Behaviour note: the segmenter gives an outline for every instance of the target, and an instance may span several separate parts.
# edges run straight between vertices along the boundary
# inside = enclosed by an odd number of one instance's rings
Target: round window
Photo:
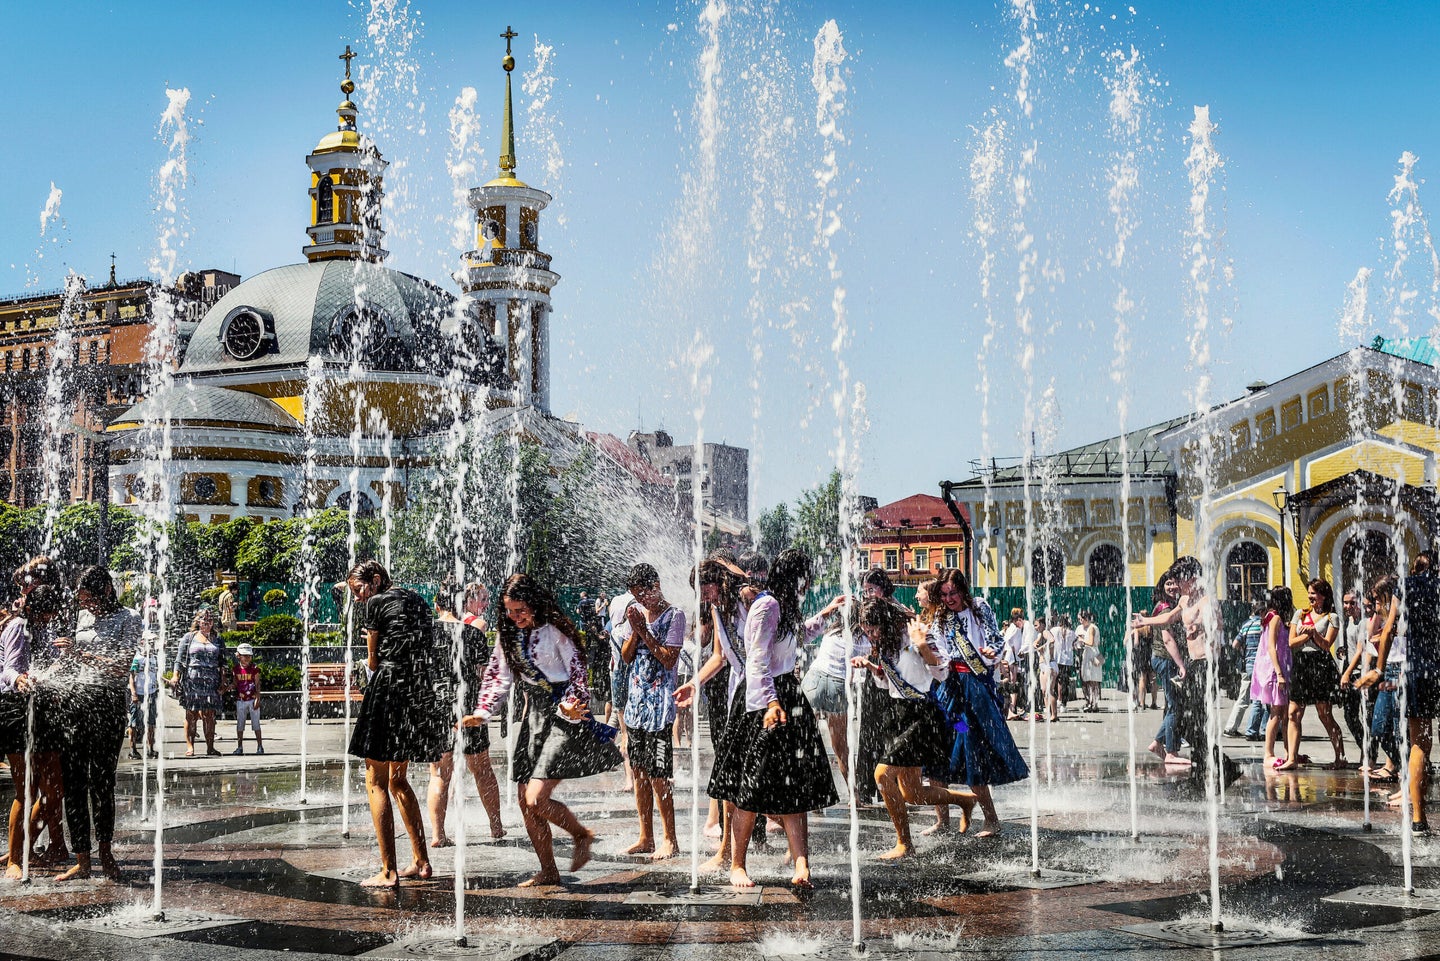
[[[257,488],[258,500],[268,503],[276,500],[278,493],[275,482],[271,480],[266,479],[258,481]]]
[[[196,478],[194,482],[193,488],[197,498],[208,501],[214,499],[218,492],[218,486],[214,478],[202,475]]]

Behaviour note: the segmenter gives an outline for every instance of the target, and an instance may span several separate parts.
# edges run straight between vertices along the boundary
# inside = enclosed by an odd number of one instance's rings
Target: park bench
[[[345,663],[319,663],[308,665],[307,691],[310,703],[327,704],[342,704],[345,700]],[[363,693],[353,681],[350,690],[350,701],[359,701],[363,699]]]

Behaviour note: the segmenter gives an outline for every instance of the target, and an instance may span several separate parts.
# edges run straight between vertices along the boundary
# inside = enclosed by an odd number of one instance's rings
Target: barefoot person
[[[368,887],[396,886],[402,878],[429,878],[432,873],[419,800],[408,780],[409,762],[432,763],[440,758],[446,731],[439,725],[433,674],[434,642],[430,605],[416,592],[393,586],[388,571],[376,560],[363,561],[350,572],[346,582],[356,602],[363,605],[363,625],[370,676],[349,745],[350,755],[365,758],[366,790],[380,854],[381,870],[361,884]],[[405,871],[397,870],[394,816],[396,806],[411,843],[413,862]]]
[[[744,713],[744,686],[743,635],[747,605],[741,588],[748,582],[745,572],[726,559],[712,557],[700,563],[695,574],[701,602],[710,611],[709,634],[712,640],[712,654],[691,679],[676,689],[675,699],[679,707],[693,703],[697,690],[704,690],[710,704],[711,732],[714,758],[707,793],[720,808],[719,848],[713,857],[699,867],[705,873],[723,870],[731,864],[733,850],[734,802],[726,799],[723,785],[734,783],[738,777],[733,764],[722,766],[726,758],[732,757],[727,748],[734,724]],[[717,694],[710,682],[717,679],[726,685]],[[739,756],[737,752],[733,757],[738,764]]]
[[[655,567],[644,563],[633,566],[626,577],[626,587],[635,600],[626,610],[623,623],[616,628],[623,658],[629,669],[628,695],[623,714],[629,741],[629,759],[632,768],[640,838],[626,850],[626,854],[650,854],[657,860],[673,857],[677,851],[673,789],[673,759],[672,732],[677,710],[674,696],[678,682],[676,670],[686,635],[686,615],[665,599]],[[657,846],[653,832],[653,808],[659,807],[663,837]]]
[[[460,723],[467,727],[484,725],[505,700],[518,679],[526,700],[516,742],[513,768],[526,829],[540,864],[540,870],[521,887],[556,884],[561,880],[553,852],[552,825],[559,827],[574,838],[570,871],[577,871],[590,860],[594,834],[582,825],[568,807],[551,797],[561,781],[591,776],[615,769],[621,764],[620,753],[608,736],[613,729],[598,726],[591,715],[584,647],[577,628],[562,613],[550,592],[521,572],[507,579],[502,595],[505,617],[500,624],[499,640],[486,667],[476,709]]]
[[[109,569],[94,565],[81,572],[75,596],[80,609],[70,658],[75,662],[74,683],[66,700],[67,742],[62,761],[66,818],[76,863],[55,880],[81,879],[90,877],[92,826],[102,873],[113,882],[122,877],[112,849],[115,820],[116,768],[126,725],[129,663],[132,652],[143,642],[140,616],[120,605]]]
[[[809,630],[821,631],[824,621],[807,626],[800,611],[810,577],[810,558],[798,549],[787,549],[777,557],[768,577],[769,590],[758,594],[749,605],[745,629],[745,713],[727,739],[726,758],[716,761],[717,768],[728,765],[737,776],[733,782],[721,785],[722,797],[735,805],[731,884],[737,887],[754,886],[747,872],[747,855],[751,832],[758,815],[779,817],[787,838],[789,858],[795,865],[791,883],[795,888],[810,889],[807,812],[834,804],[838,798],[815,716],[795,675],[796,648]]]
[[[27,766],[27,741],[31,736],[29,720],[30,702],[37,694],[37,679],[31,674],[35,634],[56,618],[65,606],[65,597],[58,587],[44,583],[30,591],[18,613],[6,612],[0,615],[0,694],[0,748],[9,764],[15,797],[9,808],[7,880],[20,880],[23,876],[26,842],[35,840],[33,826],[42,809],[42,792],[48,789],[40,781],[39,763],[41,753],[52,753],[54,748],[41,752],[41,732],[36,730],[32,753],[36,769]],[[63,845],[63,833],[54,833],[51,843]],[[50,826],[51,832],[59,832],[58,823]],[[48,788],[58,792],[59,784]],[[36,729],[43,721],[37,717]],[[31,803],[27,811],[27,795]]]
[[[869,672],[875,685],[885,690],[892,703],[883,718],[875,777],[898,839],[895,848],[879,856],[883,861],[907,857],[914,851],[907,804],[960,804],[962,811],[960,833],[966,832],[976,799],[975,793],[922,782],[922,770],[938,771],[946,767],[944,719],[929,693],[933,684],[946,676],[948,666],[928,636],[926,626],[911,617],[905,609],[884,599],[867,599],[859,612],[860,627],[871,645],[871,655],[852,658],[851,667]]]
[[[1290,770],[1296,766],[1293,752],[1287,745],[1287,758],[1282,766],[1275,756],[1276,739],[1284,737],[1289,721],[1288,709],[1292,668],[1292,651],[1289,641],[1289,623],[1294,611],[1291,591],[1285,587],[1276,587],[1270,591],[1261,620],[1262,639],[1256,653],[1249,694],[1253,700],[1270,708],[1266,725],[1264,761],[1267,772],[1272,768]]]
[[[438,687],[437,705],[443,718],[443,728],[449,730],[466,714],[466,705],[473,701],[491,652],[485,631],[488,627],[482,616],[489,604],[489,592],[482,584],[468,583],[459,598],[453,584],[445,582],[436,593],[434,603],[443,664],[437,666],[438,672],[447,680]],[[499,784],[490,761],[488,725],[462,727],[458,732],[462,755],[488,818],[491,838],[505,837],[501,816]],[[454,769],[454,737],[448,737],[440,761],[431,764],[427,803],[434,835],[431,846],[438,848],[453,845],[445,829]],[[464,611],[463,617],[455,615],[457,606]]]
[[[965,572],[953,567],[940,573],[936,590],[942,609],[929,630],[932,643],[948,662],[949,669],[935,695],[949,727],[945,737],[954,736],[945,782],[966,784],[973,791],[986,819],[977,837],[997,836],[1002,828],[990,787],[1020,781],[1030,775],[1004,719],[1001,699],[991,674],[998,655],[999,636],[993,612],[983,598],[972,598]]]

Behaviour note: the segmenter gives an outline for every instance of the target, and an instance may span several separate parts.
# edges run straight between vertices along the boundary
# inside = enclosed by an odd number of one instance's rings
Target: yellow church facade
[[[1071,450],[1032,459],[1030,466],[997,466],[965,482],[941,485],[975,517],[975,579],[978,587],[1038,585],[1071,586],[1153,585],[1178,555],[1193,554],[1205,563],[1221,596],[1247,600],[1268,586],[1285,583],[1302,599],[1308,579],[1322,577],[1340,592],[1407,567],[1417,552],[1435,545],[1437,531],[1436,491],[1440,381],[1434,367],[1417,359],[1413,344],[1378,344],[1356,348],[1213,408]]]

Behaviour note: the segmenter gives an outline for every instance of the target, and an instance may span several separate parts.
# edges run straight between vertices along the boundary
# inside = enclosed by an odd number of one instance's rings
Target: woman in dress
[[[848,729],[849,719],[849,705],[846,690],[849,662],[854,656],[866,657],[870,649],[869,642],[859,630],[857,607],[849,602],[848,595],[838,595],[818,615],[823,621],[844,607],[843,620],[839,620],[822,635],[802,685],[802,691],[818,716],[824,718],[830,735],[830,742],[845,783],[850,786]]]
[[[446,581],[437,592],[434,601],[441,642],[436,648],[443,662],[437,666],[437,675],[446,679],[438,687],[437,705],[442,715],[442,727],[448,730],[465,716],[465,708],[474,698],[491,653],[483,614],[489,604],[489,592],[482,584],[469,583],[457,601],[454,585]],[[496,839],[506,836],[501,818],[499,785],[490,760],[488,725],[459,728],[457,734],[467,770],[471,775],[488,818],[491,837]],[[450,738],[439,761],[431,764],[427,803],[434,834],[431,846],[437,848],[453,845],[445,828],[454,766],[454,741]],[[457,605],[464,615],[456,616]]]
[[[1058,628],[1053,627],[1049,617],[1037,617],[1034,621],[1035,632],[1033,651],[1040,681],[1038,689],[1041,699],[1038,705],[1032,705],[1037,713],[1037,719],[1042,718],[1048,722],[1058,720],[1057,703],[1058,690],[1057,679],[1057,648],[1056,635]]]
[[[937,591],[943,610],[930,629],[930,638],[950,667],[936,693],[936,698],[950,728],[956,732],[949,761],[947,783],[964,783],[974,792],[986,819],[977,837],[995,837],[1002,829],[990,788],[1028,778],[1028,769],[1005,722],[1000,698],[991,673],[998,654],[998,631],[993,612],[983,599],[972,597],[964,572],[953,568],[940,573]]]
[[[58,809],[61,785],[43,772],[41,761],[48,756],[52,767],[57,770],[58,733],[49,712],[36,709],[33,752],[34,771],[27,768],[27,741],[32,736],[30,702],[36,696],[41,682],[32,674],[35,634],[44,630],[67,607],[67,598],[59,588],[45,583],[26,593],[25,604],[0,616],[0,696],[0,749],[10,766],[11,782],[15,795],[9,810],[6,879],[19,880],[24,876],[24,851],[28,823],[33,844],[36,819],[47,818],[46,808]],[[50,832],[52,848],[64,848],[64,837],[58,816],[46,822]],[[55,803],[45,804],[45,793],[52,795]],[[32,805],[27,812],[25,801],[28,793]]]
[[[1292,666],[1288,624],[1294,612],[1291,591],[1285,587],[1275,587],[1269,593],[1266,608],[1261,621],[1262,637],[1257,651],[1251,682],[1251,698],[1270,707],[1265,736],[1265,767],[1267,771],[1273,768],[1294,769],[1294,753],[1289,753],[1283,766],[1275,756],[1275,742],[1286,722]]]
[[[1333,716],[1331,703],[1338,690],[1338,670],[1331,652],[1339,631],[1339,620],[1335,610],[1333,590],[1327,581],[1317,578],[1307,584],[1310,607],[1296,614],[1290,630],[1294,670],[1290,693],[1288,747],[1288,763],[1302,761],[1299,751],[1305,708],[1312,704],[1332,744],[1334,756],[1328,770],[1348,769],[1341,729]]]
[[[540,870],[520,887],[560,883],[553,849],[552,824],[573,837],[571,872],[577,871],[590,860],[594,834],[582,825],[568,807],[551,797],[561,781],[595,775],[620,767],[621,755],[611,740],[601,736],[614,730],[597,726],[591,715],[584,648],[577,628],[560,610],[552,595],[526,574],[518,573],[507,579],[502,595],[505,617],[500,624],[499,640],[486,666],[476,709],[461,722],[466,727],[482,726],[505,700],[518,678],[526,700],[515,747],[514,772],[525,827],[540,863]]]
[[[116,766],[126,727],[130,659],[142,642],[142,623],[137,613],[120,606],[110,570],[94,565],[82,571],[75,588],[79,611],[71,657],[76,662],[75,679],[65,703],[68,740],[62,761],[66,816],[76,863],[56,880],[83,879],[91,876],[91,835],[93,830],[101,871],[114,882],[122,877],[112,849],[115,820]]]
[[[217,634],[217,617],[213,608],[203,604],[195,613],[190,632],[182,637],[171,683],[185,712],[186,757],[194,757],[197,721],[202,724],[207,756],[222,756],[215,746],[216,712],[222,705],[221,694],[225,684],[225,663],[224,644]]]
[[[714,759],[707,791],[713,805],[718,806],[719,848],[714,856],[701,865],[701,872],[723,871],[731,862],[733,849],[734,802],[726,799],[727,793],[723,786],[736,780],[732,772],[721,768],[721,760],[726,757],[732,719],[744,716],[744,697],[735,695],[744,688],[743,636],[746,604],[742,597],[748,579],[745,572],[727,560],[713,556],[700,564],[695,573],[702,605],[709,615],[702,627],[710,637],[711,655],[691,679],[677,688],[675,695],[677,705],[683,707],[693,703],[697,690],[704,691],[708,706]]]
[[[365,761],[366,791],[380,855],[381,871],[361,883],[365,887],[394,887],[403,878],[427,879],[432,875],[420,803],[408,779],[408,763],[436,763],[443,753],[446,733],[436,701],[436,647],[430,605],[416,592],[394,586],[386,568],[374,559],[359,563],[347,576],[347,585],[356,603],[363,605],[362,626],[366,643],[368,682],[347,750]],[[397,807],[411,843],[413,862],[406,870],[398,871],[395,838],[394,812]]]
[[[1100,711],[1101,690],[1104,668],[1104,659],[1100,647],[1099,632],[1092,609],[1084,609],[1079,612],[1080,627],[1076,634],[1075,651],[1080,663],[1080,671],[1085,700],[1085,712],[1096,712]]]
[[[834,804],[838,799],[816,718],[794,675],[796,648],[810,628],[802,618],[801,607],[811,574],[810,558],[793,547],[780,553],[768,575],[769,590],[757,594],[748,606],[744,636],[745,664],[744,715],[731,721],[736,729],[727,736],[725,757],[716,760],[716,768],[733,771],[734,779],[720,786],[722,798],[735,804],[731,884],[737,887],[754,886],[747,872],[748,844],[757,816],[780,817],[794,869],[791,885],[800,889],[810,889],[807,812]]]
[[[896,860],[914,853],[907,804],[961,805],[960,832],[966,832],[976,799],[975,793],[922,782],[923,769],[938,770],[946,764],[943,716],[930,696],[931,686],[946,675],[949,667],[929,637],[925,625],[913,620],[906,610],[884,599],[869,599],[860,610],[860,626],[871,646],[871,656],[854,656],[851,666],[869,672],[875,685],[883,689],[892,702],[881,727],[879,757],[875,777],[898,838],[895,848],[879,856],[881,860]]]

